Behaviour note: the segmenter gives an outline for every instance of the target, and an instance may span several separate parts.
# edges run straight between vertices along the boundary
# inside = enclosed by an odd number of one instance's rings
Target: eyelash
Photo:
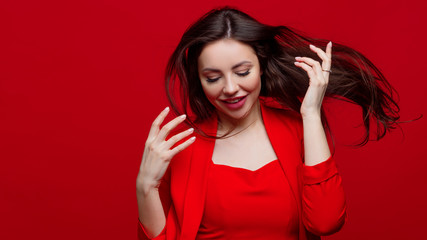
[[[207,82],[212,83],[218,80],[219,78],[220,77],[212,79],[208,78],[206,80]]]
[[[250,72],[248,69],[246,72],[242,73],[235,73],[240,76],[245,76],[249,74]]]
[[[250,72],[248,69],[246,72],[242,73],[236,73],[237,75],[242,77],[247,76]],[[212,78],[214,79],[207,78],[206,80],[211,83],[216,81],[221,77],[216,77],[218,78]]]

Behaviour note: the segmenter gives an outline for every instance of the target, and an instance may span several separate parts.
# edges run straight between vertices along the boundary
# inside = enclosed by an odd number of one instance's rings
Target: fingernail
[[[169,111],[169,107],[167,107],[163,110],[165,111]]]
[[[309,46],[312,48],[314,48],[314,45],[310,44]]]
[[[294,62],[295,65],[298,65],[300,63],[298,62]]]
[[[197,138],[194,136],[189,139],[192,141],[193,141]]]
[[[185,119],[186,117],[186,115],[184,114],[180,116],[181,119]]]
[[[298,56],[294,58],[298,60],[302,58]]]
[[[188,132],[192,133],[194,130],[195,129],[192,128],[188,129]]]
[[[331,47],[332,46],[332,42],[331,41],[328,43]]]

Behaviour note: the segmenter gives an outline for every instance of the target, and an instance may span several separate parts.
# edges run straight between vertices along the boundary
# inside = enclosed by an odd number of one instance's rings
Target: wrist
[[[136,183],[136,190],[138,194],[148,195],[153,192],[158,192],[158,183],[153,180],[148,179],[138,175]]]
[[[302,120],[306,122],[309,121],[321,121],[321,114],[319,113],[311,113],[309,114],[301,114],[302,118]]]

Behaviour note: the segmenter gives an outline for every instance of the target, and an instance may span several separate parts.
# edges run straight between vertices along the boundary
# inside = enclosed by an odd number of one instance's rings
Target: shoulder
[[[204,150],[208,149],[214,145],[214,138],[208,136],[215,136],[216,133],[217,119],[214,115],[208,119],[201,121],[195,121],[190,124],[182,124],[175,129],[174,133],[176,134],[186,130],[190,128],[194,128],[194,133],[179,142],[174,145],[175,146],[182,143],[188,139],[194,136],[196,138],[195,142],[174,156],[171,162],[171,166],[179,165],[184,166],[188,164],[186,162],[191,159],[194,154],[195,149],[200,149]]]
[[[280,104],[276,101],[271,98],[262,97],[264,98],[260,98],[261,107],[262,109],[263,117],[265,124],[269,124],[273,127],[278,127],[278,125],[283,125],[296,131],[302,131],[302,119],[301,114],[287,107]]]

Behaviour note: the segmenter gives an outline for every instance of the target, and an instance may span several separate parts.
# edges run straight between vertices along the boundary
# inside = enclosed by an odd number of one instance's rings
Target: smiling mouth
[[[241,96],[243,97],[238,97],[222,100],[220,101],[222,101],[229,104],[234,104],[239,102],[244,99],[245,99],[246,96]]]

